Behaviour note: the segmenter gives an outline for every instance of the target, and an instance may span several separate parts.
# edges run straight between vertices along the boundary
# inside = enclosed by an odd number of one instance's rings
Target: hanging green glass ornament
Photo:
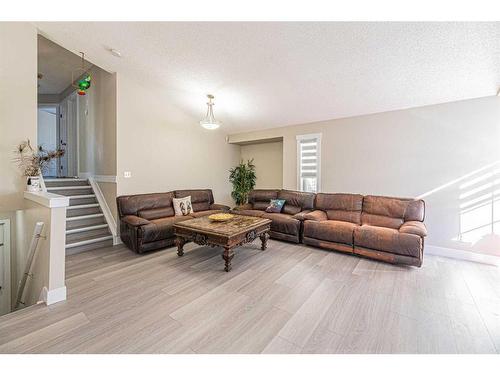
[[[86,77],[83,78],[77,82],[78,90],[78,95],[85,95],[87,90],[90,88],[91,84],[91,75],[87,73]]]

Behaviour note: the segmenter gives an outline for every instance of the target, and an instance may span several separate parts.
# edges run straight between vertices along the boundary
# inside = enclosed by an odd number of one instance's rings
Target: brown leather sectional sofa
[[[173,224],[177,222],[211,214],[217,212],[229,210],[228,206],[214,203],[213,195],[211,189],[200,189],[196,190],[178,190],[170,192],[122,196],[117,197],[118,214],[120,219],[120,238],[131,250],[141,253],[174,245],[174,238]],[[175,216],[172,198],[180,198],[190,196],[194,212],[190,215],[184,216]]]
[[[425,211],[424,201],[420,200],[375,196],[365,196],[354,194],[326,194],[320,193],[316,195],[315,206],[316,210],[305,215],[303,241],[306,244],[328,249],[351,253],[388,262],[417,266],[421,266],[423,258],[424,238],[427,234],[426,228],[423,223]]]
[[[354,194],[320,193],[316,194],[287,190],[263,189],[250,191],[249,203],[235,208],[235,212],[240,214],[267,218],[272,220],[270,234],[272,238],[310,245],[326,249],[355,254],[392,263],[421,266],[423,258],[424,238],[428,233],[424,224],[425,204],[423,200]],[[120,218],[120,235],[123,242],[133,250],[140,253],[174,245],[173,223],[229,209],[227,206],[214,204],[211,190],[205,190],[180,190],[166,193],[162,193],[122,196],[117,198],[118,211]],[[191,216],[175,216],[171,198],[191,195],[194,212]],[[265,213],[271,199],[286,199],[281,213]]]
[[[249,195],[249,203],[234,209],[240,214],[267,218],[272,220],[271,227],[270,236],[277,239],[300,243],[302,239],[302,226],[305,215],[313,210],[314,204],[315,194],[288,190],[252,190]],[[264,211],[268,207],[271,199],[286,199],[281,213],[268,213]]]
[[[315,194],[283,190],[255,190],[250,193],[249,204],[235,208],[240,214],[265,217],[273,220],[271,227],[271,237],[296,242],[300,242],[321,248],[355,254],[392,263],[422,266],[424,238],[427,234],[424,223],[425,201],[412,199],[374,196],[365,196],[357,194],[329,194],[321,193]],[[287,200],[281,214],[270,214],[265,212],[270,199],[282,198]]]

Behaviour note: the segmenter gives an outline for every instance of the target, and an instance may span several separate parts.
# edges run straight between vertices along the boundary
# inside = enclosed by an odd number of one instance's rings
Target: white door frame
[[[11,249],[10,244],[10,219],[2,219],[0,222],[0,229],[3,233],[3,241],[0,245],[0,286],[2,287],[0,291],[0,315],[2,315],[11,312],[11,302],[12,298],[11,291],[11,274],[10,253]]]
[[[59,124],[59,146],[63,147],[62,132],[61,128],[66,127],[66,140],[65,144],[67,153],[65,156],[66,168],[66,177],[78,176],[79,172],[79,116],[78,109],[79,107],[77,93],[75,91],[62,100],[59,107],[61,108],[59,116],[60,121]],[[69,115],[71,115],[73,120],[72,122],[68,122]],[[61,166],[59,166],[58,176],[61,176]],[[68,105],[71,101],[71,107]],[[67,117],[63,117],[64,114]]]
[[[57,147],[60,147],[60,118],[61,114],[60,107],[60,103],[38,103],[37,107],[39,108],[50,107],[55,107],[56,109],[56,141]],[[60,175],[60,158],[56,159],[56,176],[59,177]],[[37,135],[37,140],[36,144],[38,145],[38,132]]]

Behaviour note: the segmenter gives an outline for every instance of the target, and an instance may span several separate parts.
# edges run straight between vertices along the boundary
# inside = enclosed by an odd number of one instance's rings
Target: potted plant
[[[49,166],[52,160],[62,157],[65,152],[63,149],[59,149],[51,151],[46,150],[39,146],[36,152],[31,145],[29,139],[26,141],[22,141],[17,147],[15,153],[16,153],[15,162],[17,163],[23,174],[27,179],[27,191],[40,191],[40,176]]]
[[[236,166],[229,171],[230,173],[229,180],[233,187],[231,194],[232,198],[234,199],[237,206],[245,205],[248,201],[248,195],[251,190],[254,189],[256,181],[255,165],[253,163],[253,158],[245,163],[243,160]]]

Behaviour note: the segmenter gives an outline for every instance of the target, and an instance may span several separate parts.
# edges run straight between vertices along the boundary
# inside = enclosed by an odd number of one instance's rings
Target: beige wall
[[[283,180],[283,142],[268,142],[264,143],[241,145],[241,158],[244,162],[253,158],[256,169],[257,180],[256,183],[256,189],[282,188]]]
[[[200,127],[197,119],[188,116],[169,105],[169,100],[164,94],[165,90],[157,87],[148,87],[128,77],[117,74],[117,147],[118,195],[166,191],[189,188],[212,188],[217,202],[232,204],[230,196],[231,187],[228,181],[229,169],[238,163],[240,155],[239,146],[227,144],[223,127],[215,131],[206,130]],[[124,171],[131,171],[132,178],[123,178]]]
[[[95,66],[90,71],[92,78],[92,85],[85,96],[78,96],[79,136],[79,173],[86,173],[92,175],[116,176],[116,99],[116,74],[111,74]],[[116,183],[104,183],[100,182],[99,185],[106,201],[116,220]]]
[[[115,219],[115,220],[118,224],[117,213],[116,201],[117,191],[117,184],[115,183],[103,182],[99,182],[97,183],[110,209],[111,213]]]
[[[12,162],[14,150],[17,144],[28,138],[36,145],[37,129],[37,33],[35,28],[27,23],[20,23],[0,22],[0,176],[0,211],[15,209],[22,205],[25,180],[21,175],[16,165]]]
[[[424,195],[427,204],[426,221],[429,231],[428,244],[452,248],[480,250],[481,243],[458,240],[464,221],[462,185],[469,180],[491,170],[488,165],[500,160],[500,97],[483,98],[371,115],[280,128],[263,131],[231,135],[230,142],[242,142],[268,138],[283,137],[283,188],[296,189],[297,179],[296,134],[322,133],[322,192],[346,192],[414,197]],[[489,248],[500,248],[499,237],[495,236],[489,244]],[[484,167],[485,170],[464,178],[468,174]]]
[[[92,85],[85,96],[78,96],[79,120],[79,172],[84,173],[90,173],[94,175],[116,175],[116,75],[107,72],[97,67],[93,67],[90,72],[92,76]]]

